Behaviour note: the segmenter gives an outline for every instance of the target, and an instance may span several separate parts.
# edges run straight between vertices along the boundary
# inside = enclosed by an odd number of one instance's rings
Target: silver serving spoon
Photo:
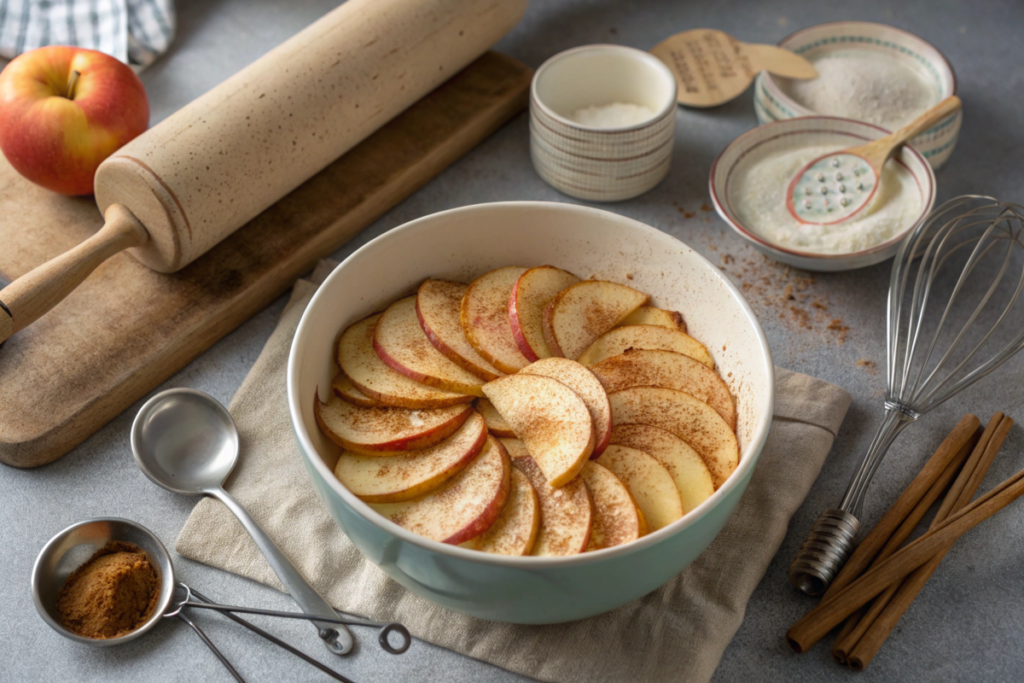
[[[341,617],[308,582],[274,542],[240,504],[225,491],[223,484],[237,462],[239,451],[239,438],[236,426],[226,408],[211,396],[196,390],[177,388],[162,392],[151,398],[140,410],[133,424],[131,435],[132,449],[137,465],[151,481],[172,492],[193,495],[209,495],[221,500],[238,519],[255,542],[277,576],[304,613],[336,620]],[[341,655],[351,652],[355,645],[350,630],[336,623],[313,621],[320,637],[331,652]]]

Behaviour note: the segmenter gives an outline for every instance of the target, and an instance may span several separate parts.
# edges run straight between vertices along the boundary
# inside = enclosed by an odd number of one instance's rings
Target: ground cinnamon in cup
[[[145,552],[133,543],[110,541],[70,575],[59,593],[57,607],[63,626],[75,634],[90,638],[103,639],[119,637],[135,629],[148,619],[157,602],[160,591],[160,582],[156,571]]]

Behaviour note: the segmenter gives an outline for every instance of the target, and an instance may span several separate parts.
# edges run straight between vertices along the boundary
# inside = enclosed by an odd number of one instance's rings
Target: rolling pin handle
[[[95,234],[72,249],[41,265],[17,279],[0,291],[0,343],[31,324],[61,301],[104,261],[120,251],[145,244],[149,239],[148,232],[129,210],[120,204],[113,204],[106,210],[104,226]]]

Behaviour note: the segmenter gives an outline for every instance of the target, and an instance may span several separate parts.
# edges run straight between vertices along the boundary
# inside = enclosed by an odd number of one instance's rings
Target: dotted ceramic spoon
[[[883,165],[900,146],[958,109],[962,103],[957,96],[947,98],[895,132],[863,145],[824,155],[813,160],[802,168],[791,180],[787,193],[787,205],[791,214],[802,223],[833,224],[847,220],[867,205],[877,190]]]

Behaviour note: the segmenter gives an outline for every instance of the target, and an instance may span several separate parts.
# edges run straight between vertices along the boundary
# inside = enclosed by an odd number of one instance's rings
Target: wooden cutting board
[[[60,457],[288,289],[321,258],[333,252],[377,218],[475,146],[525,107],[532,71],[512,58],[489,52],[189,266],[173,274],[158,274],[123,253],[101,265],[78,289],[39,320],[0,347],[0,462],[21,468],[42,465]],[[23,180],[0,155],[0,276],[10,281],[87,238],[103,224],[92,198],[63,198]]]

